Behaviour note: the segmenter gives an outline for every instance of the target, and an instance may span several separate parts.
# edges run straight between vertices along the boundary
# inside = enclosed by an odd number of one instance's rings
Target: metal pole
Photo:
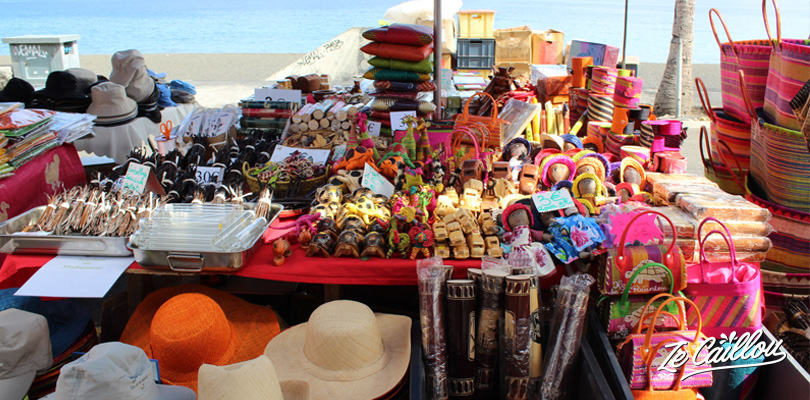
[[[434,0],[434,82],[436,88],[434,92],[434,101],[436,112],[433,117],[436,119],[443,119],[443,114],[441,106],[442,66],[442,25],[441,0]]]
[[[677,37],[677,49],[678,47],[677,56],[677,74],[676,85],[677,89],[676,108],[676,118],[681,118],[682,96],[683,91],[682,86],[682,75],[683,71],[682,60],[683,53],[681,37]]]
[[[626,69],[626,49],[627,29],[628,7],[629,0],[625,0],[624,24],[623,38],[622,51],[622,69]]]

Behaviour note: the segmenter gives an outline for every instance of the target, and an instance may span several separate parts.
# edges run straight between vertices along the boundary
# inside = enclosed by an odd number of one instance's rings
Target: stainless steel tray
[[[177,272],[234,272],[242,268],[263,244],[263,234],[248,249],[238,252],[221,252],[217,251],[195,252],[160,250],[147,250],[141,249],[129,243],[128,245],[135,257],[136,261],[142,268],[171,270]],[[271,207],[270,215],[267,226],[268,228],[283,209],[282,205],[274,203]]]
[[[0,253],[18,254],[49,255],[94,256],[119,257],[131,256],[132,252],[127,247],[128,237],[65,236],[50,235],[44,236],[14,234],[20,232],[32,222],[36,222],[47,207],[41,206],[32,209],[5,222],[0,225]]]

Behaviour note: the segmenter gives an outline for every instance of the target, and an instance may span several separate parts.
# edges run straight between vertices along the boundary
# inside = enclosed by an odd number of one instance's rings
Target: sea
[[[146,53],[308,53],[351,27],[377,27],[389,8],[400,4],[397,0],[37,0],[0,0],[0,37],[51,34],[80,34],[79,54],[111,54],[117,51],[135,48]],[[461,8],[465,10],[495,9],[494,27],[498,29],[527,25],[536,30],[551,28],[565,32],[565,40],[578,39],[621,47],[624,27],[625,0],[465,0]],[[693,63],[719,63],[719,51],[709,23],[708,10],[715,7],[722,13],[734,40],[767,38],[762,15],[762,2],[758,0],[696,0]],[[627,0],[627,56],[638,56],[641,62],[664,63],[669,53],[675,0]],[[810,38],[810,0],[779,0],[782,38]],[[767,1],[769,19],[775,36],[775,19],[771,1]],[[9,46],[1,44],[0,55],[9,55]],[[716,23],[722,41],[727,41],[720,25]]]

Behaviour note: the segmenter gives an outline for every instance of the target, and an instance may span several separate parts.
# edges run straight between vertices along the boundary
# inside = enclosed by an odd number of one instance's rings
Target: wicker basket
[[[328,166],[322,175],[305,180],[302,185],[299,195],[305,195],[325,184],[329,176],[329,172],[330,166]],[[243,163],[243,174],[250,190],[254,193],[258,193],[264,185],[268,185],[266,181],[262,181],[250,174],[254,170],[258,169],[259,167],[250,168],[248,163]],[[285,198],[287,192],[290,188],[292,181],[286,180],[288,181],[277,181],[272,185],[275,198]]]
[[[319,129],[321,130],[316,130],[296,133],[288,136],[281,145],[297,148],[318,149],[332,149],[334,145],[336,133],[330,129]],[[301,145],[301,141],[304,136],[321,135],[326,139],[326,144],[319,146],[312,146],[306,147]]]

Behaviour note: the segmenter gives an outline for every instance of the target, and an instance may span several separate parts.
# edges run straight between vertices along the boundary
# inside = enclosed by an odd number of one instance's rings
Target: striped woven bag
[[[790,104],[793,98],[810,78],[810,40],[782,39],[778,8],[774,0],[774,5],[776,9],[777,21],[776,27],[777,37],[775,42],[772,39],[766,11],[766,4],[767,0],[763,0],[763,15],[768,36],[774,44],[774,48],[771,53],[764,102],[764,111],[770,121],[779,126],[796,131],[801,128]]]
[[[750,161],[751,128],[750,122],[743,122],[729,115],[720,108],[712,108],[705,85],[701,78],[695,79],[698,94],[704,109],[711,121],[710,127],[712,155],[717,161],[720,166],[729,167],[723,160],[736,159],[743,171],[743,175],[748,172]],[[728,146],[720,146],[716,145],[718,140],[722,140]],[[724,153],[721,158],[720,153]],[[752,117],[748,116],[749,121]]]
[[[765,86],[768,74],[770,56],[772,49],[771,43],[766,40],[733,41],[726,25],[718,10],[713,8],[709,12],[709,18],[712,30],[721,52],[721,88],[723,107],[725,113],[746,123],[750,123],[751,119],[746,110],[742,98],[737,72],[742,70],[748,78],[747,88],[755,107],[761,107],[764,101],[765,93]],[[728,38],[729,42],[721,43],[716,30],[712,16],[713,12],[718,17]]]
[[[712,148],[720,147],[724,148],[726,153],[730,152],[728,146],[721,140],[713,141],[710,147],[710,140],[708,139],[705,126],[701,126],[699,141],[699,148],[704,168],[704,176],[708,179],[715,183],[724,191],[731,194],[744,194],[745,192],[743,185],[740,179],[743,175],[735,172],[730,166],[728,167],[716,161],[713,155],[718,153]],[[737,171],[740,172],[741,168],[737,162]],[[704,146],[707,150],[704,154]]]
[[[700,247],[700,262],[688,267],[687,276],[688,285],[683,293],[699,307],[699,313],[703,320],[703,332],[708,336],[718,337],[722,334],[753,332],[761,327],[764,306],[760,271],[755,265],[738,261],[734,244],[729,231],[723,223],[711,216],[702,220],[697,230]],[[729,248],[730,262],[707,262],[704,245],[711,234],[718,234],[723,237]],[[710,231],[701,241],[701,229],[708,220],[716,223],[723,229]],[[687,313],[687,321],[690,327],[697,327],[697,310],[691,309]]]

